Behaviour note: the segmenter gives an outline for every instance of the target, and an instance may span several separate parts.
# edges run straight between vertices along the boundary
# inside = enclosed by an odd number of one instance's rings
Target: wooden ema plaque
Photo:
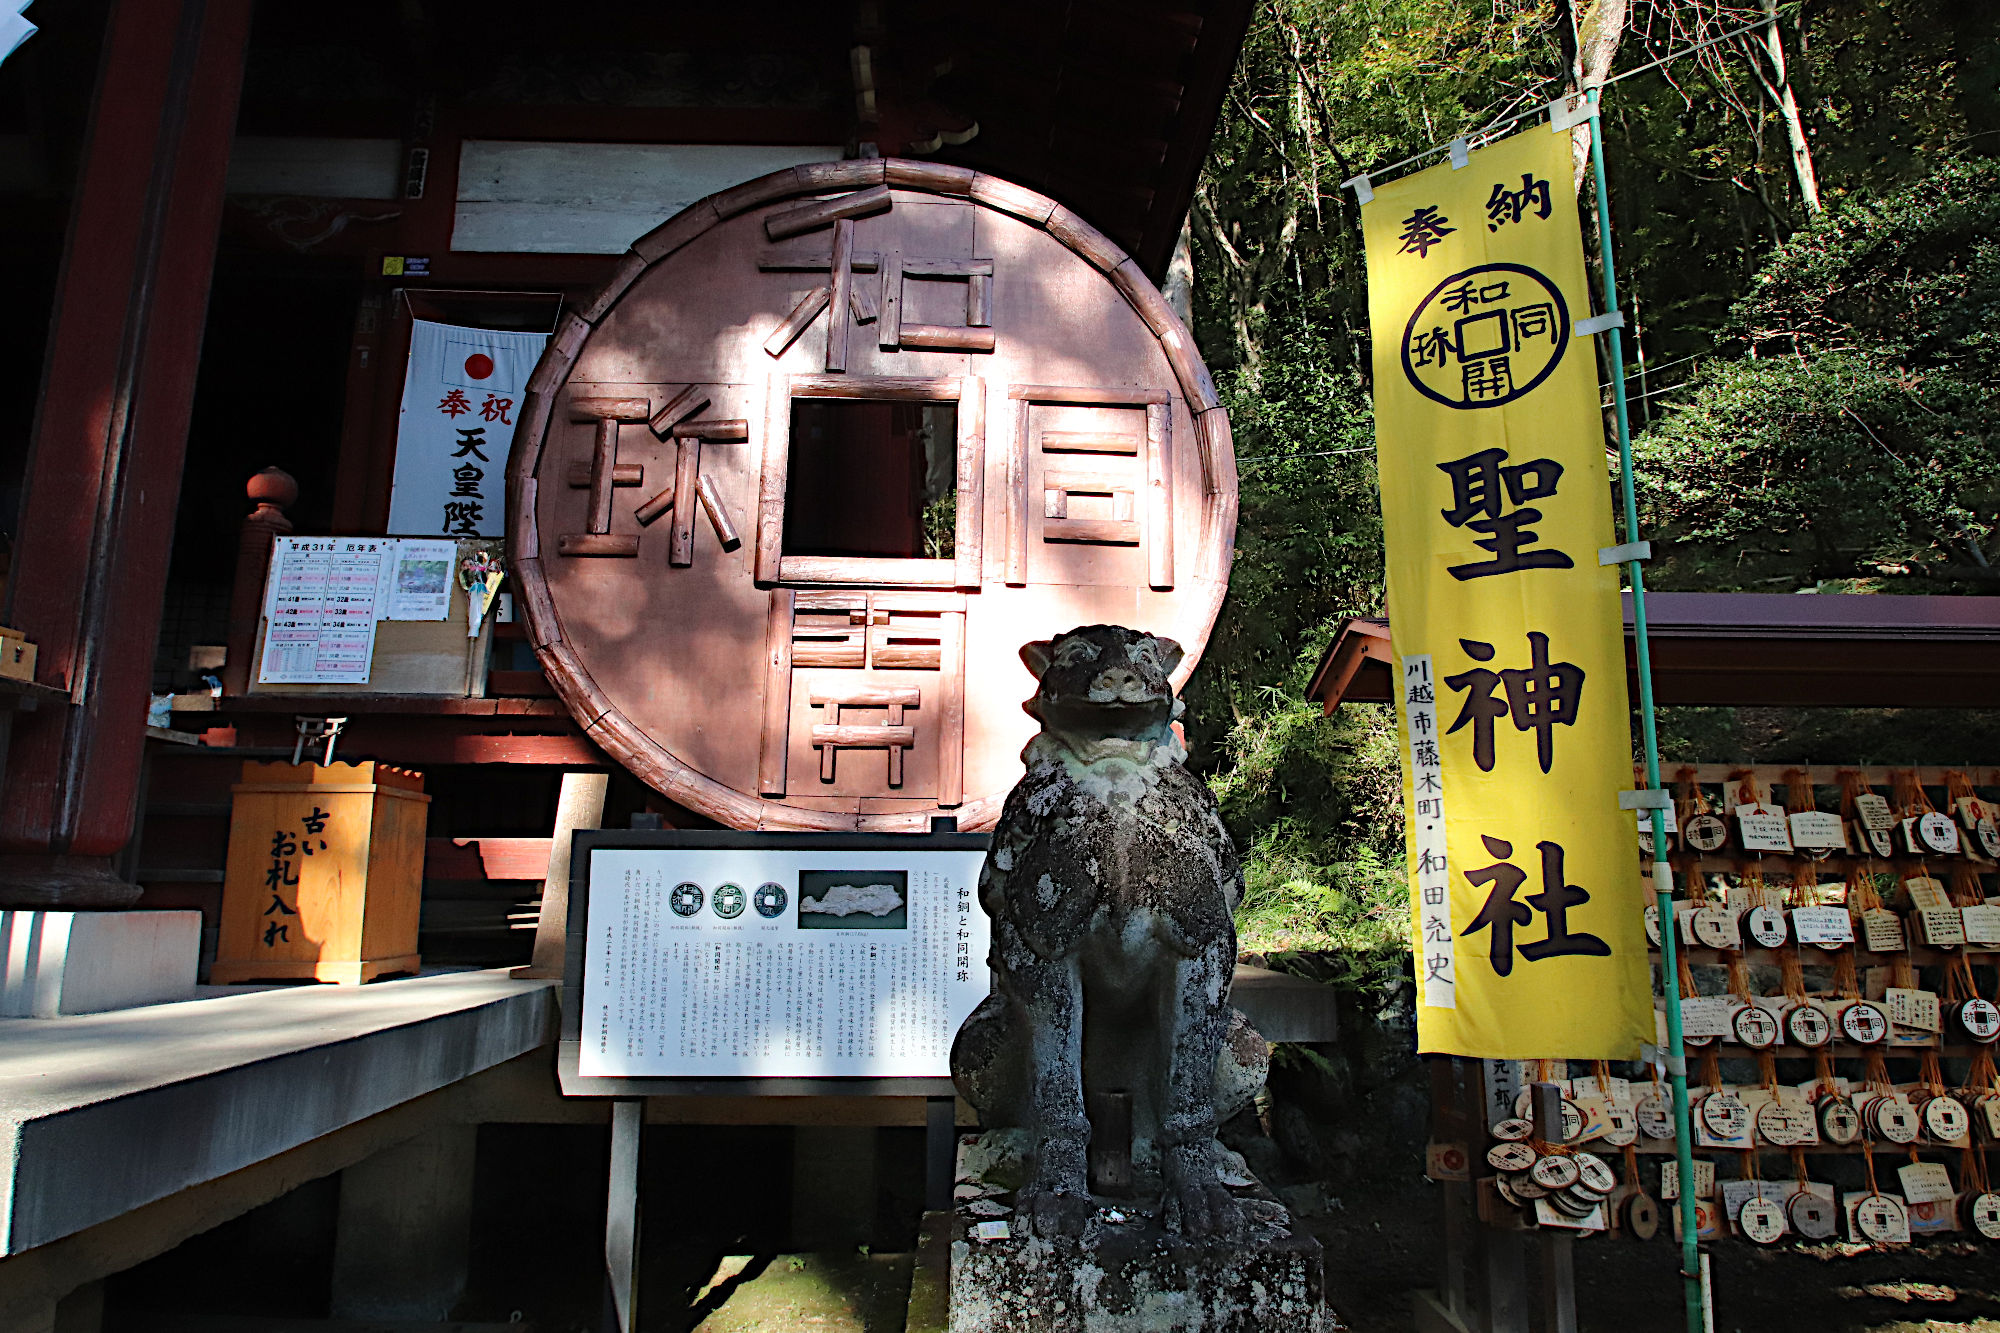
[[[697,202],[634,246],[613,281],[553,336],[522,405],[509,474],[509,547],[530,634],[552,685],[597,744],[670,799],[736,828],[923,831],[934,814],[953,814],[965,830],[991,827],[1036,725],[1019,708],[1034,689],[1018,648],[1083,623],[1117,622],[1176,638],[1187,651],[1174,683],[1193,671],[1220,607],[1232,559],[1238,488],[1228,423],[1187,332],[1137,266],[1103,236],[1048,198],[969,170],[890,158],[798,166]]]

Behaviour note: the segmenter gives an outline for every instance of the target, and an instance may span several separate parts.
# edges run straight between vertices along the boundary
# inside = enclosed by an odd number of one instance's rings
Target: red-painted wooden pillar
[[[23,713],[15,730],[0,807],[0,903],[111,906],[135,900],[138,890],[113,876],[109,861],[131,838],[149,689],[253,0],[116,0],[107,29],[88,142],[72,204],[12,568],[6,620],[39,644],[38,680],[68,691],[69,704]]]

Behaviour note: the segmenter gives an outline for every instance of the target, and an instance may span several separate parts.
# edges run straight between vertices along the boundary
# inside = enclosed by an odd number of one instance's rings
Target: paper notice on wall
[[[259,683],[366,683],[369,679],[383,566],[395,544],[383,538],[312,538],[280,537],[275,540],[266,586],[266,629]]]
[[[583,1076],[949,1076],[951,1044],[962,1022],[989,993],[989,921],[976,898],[982,850],[803,851],[777,848],[602,849],[591,853],[579,1068]]]
[[[525,385],[546,344],[547,334],[466,328],[414,320],[400,416],[388,528],[391,533],[415,536],[499,536],[505,534],[504,477]]]
[[[449,618],[457,545],[454,540],[409,540],[394,542],[394,557],[384,563],[387,590],[382,602],[382,618],[399,621],[443,621]]]

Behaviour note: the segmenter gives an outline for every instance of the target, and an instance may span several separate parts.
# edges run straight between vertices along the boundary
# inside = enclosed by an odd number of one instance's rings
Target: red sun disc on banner
[[[482,353],[475,353],[465,359],[464,366],[465,371],[469,377],[475,380],[484,380],[493,373],[494,363],[491,358]]]

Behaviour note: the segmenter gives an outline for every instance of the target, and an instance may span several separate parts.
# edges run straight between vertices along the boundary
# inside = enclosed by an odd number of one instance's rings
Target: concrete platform
[[[0,1021],[0,1255],[18,1254],[264,1160],[514,1058],[555,1038],[556,983],[518,981],[499,969],[440,974],[355,987],[315,985],[263,989],[103,1014]]]

